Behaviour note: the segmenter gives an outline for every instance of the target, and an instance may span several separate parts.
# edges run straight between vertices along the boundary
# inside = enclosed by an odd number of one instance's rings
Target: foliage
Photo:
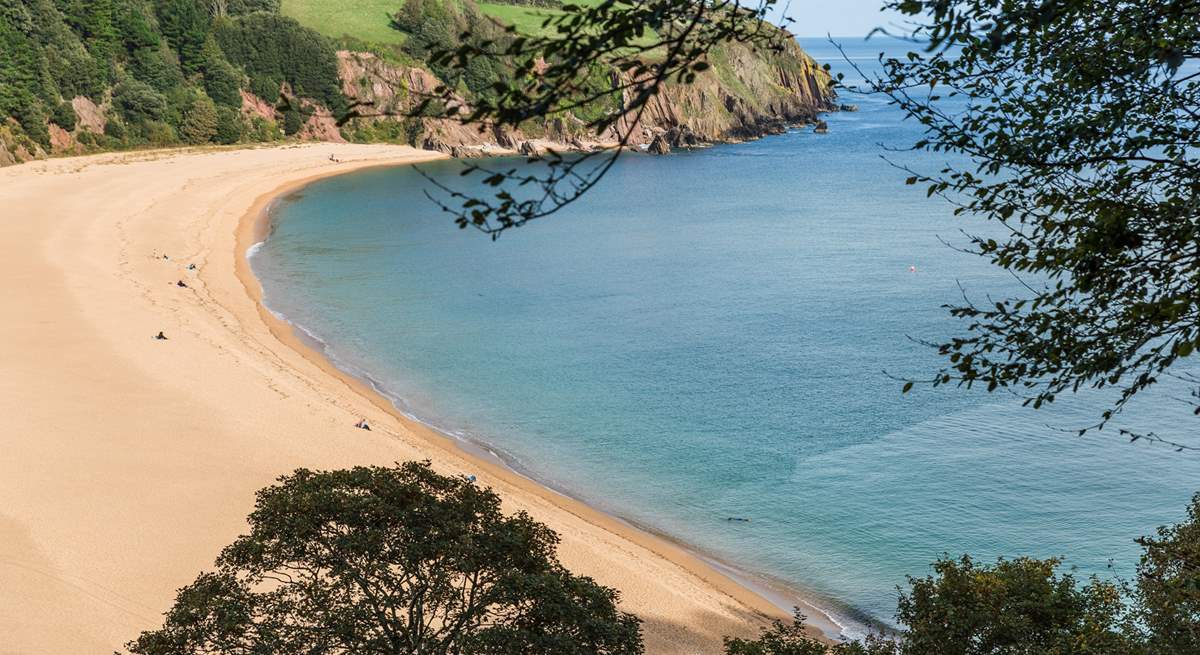
[[[1188,508],[1188,521],[1172,526],[1159,528],[1155,536],[1138,539],[1144,551],[1137,573],[1134,617],[1141,628],[1151,653],[1200,653],[1200,493]]]
[[[219,124],[217,108],[213,101],[207,96],[202,94],[195,94],[194,99],[188,109],[184,112],[179,131],[180,135],[185,142],[191,144],[203,144],[212,141],[217,134]]]
[[[1072,575],[1060,573],[1058,560],[1000,559],[993,565],[981,565],[966,555],[959,559],[943,558],[934,564],[932,576],[909,580],[909,590],[900,592],[896,617],[904,629],[892,636],[877,635],[861,641],[827,646],[806,634],[801,613],[790,626],[777,621],[755,640],[726,639],[726,655],[1172,655],[1200,652],[1200,493],[1192,499],[1185,522],[1158,529],[1157,536],[1140,539],[1144,552],[1133,587],[1093,579],[1081,586]]]
[[[208,32],[210,17],[208,11],[199,0],[157,0],[156,11],[162,32],[173,50],[177,53],[184,72],[189,74],[199,71],[203,63],[203,49]]]
[[[336,53],[328,42],[314,31],[304,27],[291,18],[265,13],[254,13],[217,24],[214,34],[220,48],[232,63],[241,67],[250,75],[252,88],[269,100],[278,96],[280,87],[286,83],[296,96],[311,98],[325,105],[336,113],[345,109],[346,101],[341,92],[337,69]]]
[[[113,90],[113,104],[128,123],[135,123],[146,120],[155,120],[163,118],[166,114],[168,107],[166,98],[160,93],[146,83],[136,79],[129,78],[119,83]]]
[[[502,515],[499,496],[460,477],[441,477],[426,464],[410,463],[391,468],[365,467],[324,473],[301,469],[258,493],[248,532],[222,551],[215,571],[203,573],[180,592],[161,629],[144,633],[128,647],[138,655],[175,655],[209,653],[437,653],[593,655],[641,653],[638,619],[616,609],[616,592],[564,570],[555,557],[557,535],[525,514]]]
[[[908,181],[948,198],[960,213],[998,222],[1008,228],[1005,238],[972,237],[969,249],[1027,282],[1026,294],[976,304],[968,298],[950,311],[966,325],[966,335],[935,345],[950,362],[931,382],[1013,390],[1037,407],[1082,388],[1119,387],[1119,397],[1096,425],[1103,426],[1136,394],[1166,375],[1180,375],[1174,366],[1200,346],[1200,263],[1195,246],[1200,236],[1200,116],[1195,112],[1200,103],[1200,3],[1190,0],[1135,2],[1076,0],[1030,3],[995,0],[892,0],[886,5],[914,18],[910,37],[928,41],[927,51],[884,61],[885,72],[872,86],[926,129],[915,149],[966,156],[971,163],[937,172],[914,171]],[[964,111],[948,113],[938,99],[951,96],[969,98]]]
[[[235,108],[241,106],[241,98],[240,89],[242,85],[242,76],[227,60],[214,39],[210,38],[205,43],[202,54],[203,58],[204,88],[211,99],[218,104]]]
[[[303,127],[305,120],[300,111],[291,107],[283,113],[283,121],[282,128],[285,134],[289,136],[297,134]]]
[[[279,0],[228,0],[227,9],[227,14],[231,16],[243,15],[256,12],[279,13],[281,4]]]
[[[67,131],[73,131],[77,124],[78,117],[72,105],[67,102],[62,102],[55,106],[50,119],[57,125]]]
[[[235,109],[224,106],[216,106],[217,121],[216,132],[213,139],[216,143],[228,145],[239,142],[245,133],[245,128],[239,112]]]

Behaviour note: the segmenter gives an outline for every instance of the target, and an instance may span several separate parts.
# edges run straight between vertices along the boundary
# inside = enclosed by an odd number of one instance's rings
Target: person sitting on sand
[[[358,428],[370,431],[371,429],[369,425],[365,419],[360,419],[360,421],[354,425]]]
[[[159,331],[157,335],[153,336],[155,340],[166,340],[168,339],[163,332],[164,331]]]
[[[177,286],[181,288],[188,288],[188,285],[181,280],[177,281]]]

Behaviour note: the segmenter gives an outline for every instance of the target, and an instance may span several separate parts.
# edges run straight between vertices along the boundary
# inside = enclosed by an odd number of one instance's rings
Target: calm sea
[[[941,242],[965,243],[960,230],[987,232],[995,227],[952,216],[948,205],[902,183],[906,175],[881,158],[885,145],[902,146],[919,138],[917,128],[876,97],[845,97],[861,111],[829,115],[830,135],[803,130],[750,143],[658,157],[625,157],[597,190],[561,214],[492,240],[457,228],[423,196],[428,183],[408,168],[369,171],[320,181],[275,206],[273,234],[253,259],[270,307],[320,340],[339,365],[373,380],[406,411],[459,437],[485,444],[521,471],[610,512],[671,536],[751,574],[791,584],[819,600],[851,633],[866,619],[890,621],[905,575],[927,575],[931,561],[943,554],[1059,556],[1080,574],[1129,575],[1139,554],[1133,538],[1181,518],[1190,495],[1200,487],[1200,457],[1123,440],[1112,428],[1080,438],[1064,432],[1093,422],[1106,400],[1091,394],[1036,412],[1009,395],[919,387],[906,396],[887,374],[925,376],[940,364],[935,354],[912,339],[943,339],[960,328],[940,306],[960,299],[959,283],[976,298],[1015,291],[1011,277]],[[1188,390],[1172,386],[1139,400],[1119,424],[1187,437],[1195,422],[1178,398]],[[847,40],[849,57],[870,69],[883,43]],[[804,41],[810,54],[854,75],[828,42]],[[902,161],[933,172],[944,162],[933,155],[898,155]],[[447,161],[424,169],[459,184],[459,164]]]

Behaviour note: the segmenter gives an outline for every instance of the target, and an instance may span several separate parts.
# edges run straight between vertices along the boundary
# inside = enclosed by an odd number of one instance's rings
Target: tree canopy
[[[639,619],[616,608],[617,593],[585,577],[572,575],[556,559],[557,534],[522,512],[504,516],[497,494],[464,478],[438,475],[425,463],[412,462],[394,467],[362,467],[325,473],[301,469],[258,492],[254,511],[249,516],[250,530],[221,552],[215,568],[180,590],[162,628],[144,633],[127,647],[138,655],[345,653],[349,654],[632,655],[642,652]]]
[[[960,214],[997,222],[1007,228],[1005,238],[972,237],[968,249],[1021,279],[1027,293],[1003,299],[971,299],[949,309],[966,324],[966,335],[934,344],[949,363],[931,382],[1012,390],[1036,408],[1082,388],[1118,388],[1116,403],[1097,418],[1101,428],[1136,395],[1171,374],[1199,384],[1200,380],[1177,365],[1200,345],[1200,153],[1200,2],[1185,0],[1134,2],[1098,0],[1009,1],[1005,0],[892,0],[886,6],[912,17],[907,36],[927,45],[903,58],[884,59],[884,73],[870,85],[923,126],[926,134],[914,149],[966,156],[971,164],[937,171],[913,171],[908,180],[950,200]],[[965,110],[950,112],[938,100],[953,96],[966,99]],[[1158,435],[1130,434],[1131,438],[1163,439]],[[1200,401],[1192,400],[1193,411],[1200,416]],[[1196,446],[1171,442],[1177,449]]]

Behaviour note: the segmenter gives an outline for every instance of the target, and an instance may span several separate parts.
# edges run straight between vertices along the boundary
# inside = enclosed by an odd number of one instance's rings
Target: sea
[[[968,234],[1002,235],[1001,227],[954,213],[949,203],[905,182],[907,171],[938,172],[946,156],[904,151],[922,132],[882,97],[842,92],[859,110],[828,114],[828,135],[804,128],[750,142],[656,156],[624,155],[597,187],[566,209],[492,239],[474,230],[459,230],[428,196],[437,192],[427,176],[460,189],[487,192],[454,161],[365,171],[324,179],[278,201],[271,209],[272,230],[251,259],[269,308],[317,343],[338,366],[373,383],[403,411],[478,449],[486,449],[526,476],[689,547],[757,588],[800,594],[834,620],[834,631],[851,637],[893,625],[897,598],[910,576],[925,577],[938,557],[1055,557],[1076,577],[1130,578],[1141,552],[1133,539],[1185,517],[1186,505],[1200,486],[1200,455],[1124,437],[1121,426],[1197,443],[1187,384],[1172,379],[1140,397],[1109,426],[1080,435],[1114,399],[1110,393],[1082,392],[1035,411],[1011,393],[920,384],[902,395],[902,378],[927,379],[945,362],[926,344],[964,333],[945,305],[1023,293],[1013,276],[964,251]],[[852,83],[879,70],[878,54],[901,55],[915,46],[880,38],[801,39],[803,48]]]

